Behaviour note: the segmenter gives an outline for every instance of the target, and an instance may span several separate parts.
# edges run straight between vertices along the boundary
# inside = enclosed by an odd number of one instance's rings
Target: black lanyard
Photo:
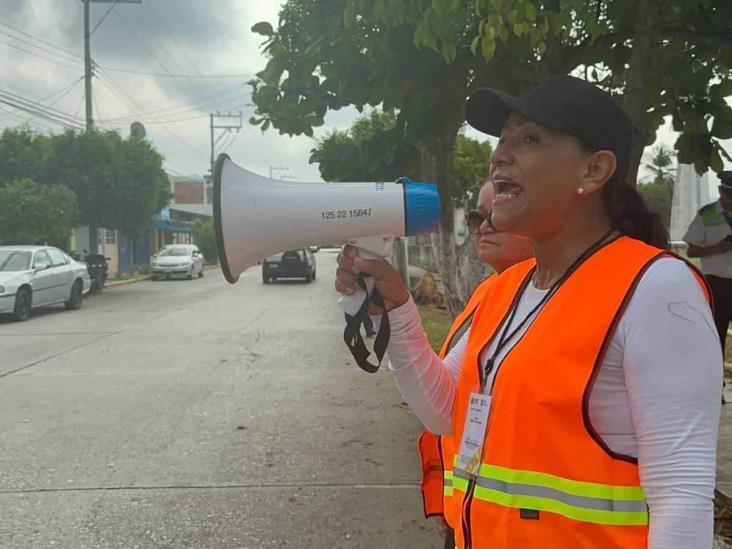
[[[481,393],[483,390],[488,377],[494,367],[496,359],[500,353],[509,343],[522,329],[525,325],[545,304],[556,291],[574,272],[586,259],[594,253],[603,245],[605,241],[616,229],[612,228],[605,234],[594,244],[588,248],[578,257],[561,277],[553,284],[542,298],[515,328],[509,334],[509,330],[514,320],[521,299],[514,299],[508,318],[505,324],[496,346],[492,354],[488,359],[485,365],[481,370]],[[532,278],[537,266],[534,266],[529,274],[529,280]],[[520,290],[523,294],[528,284],[524,284]]]

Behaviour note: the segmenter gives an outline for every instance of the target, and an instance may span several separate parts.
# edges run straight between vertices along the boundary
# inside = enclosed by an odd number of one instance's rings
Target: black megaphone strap
[[[382,295],[375,288],[369,296],[363,275],[359,274],[357,281],[360,287],[365,291],[367,295],[358,312],[354,315],[345,314],[346,326],[344,330],[344,340],[349,350],[360,368],[369,373],[375,373],[379,368],[383,359],[390,336],[390,328],[388,316]],[[367,317],[369,303],[373,303],[382,309],[381,323],[375,340],[373,350],[377,360],[377,364],[373,364],[367,360],[371,354],[364,342],[360,329]]]

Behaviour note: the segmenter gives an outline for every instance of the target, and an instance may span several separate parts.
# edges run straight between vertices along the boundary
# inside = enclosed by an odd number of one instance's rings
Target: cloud
[[[288,175],[305,180],[319,180],[318,167],[307,162],[315,141],[305,136],[290,138],[271,131],[263,133],[247,123],[252,111],[247,80],[264,67],[266,61],[261,52],[262,37],[249,31],[253,23],[266,20],[276,24],[280,3],[221,0],[214,2],[181,2],[177,0],[145,0],[140,4],[117,4],[94,33],[91,40],[92,58],[97,66],[93,80],[94,114],[97,126],[117,130],[126,135],[133,120],[143,121],[151,140],[166,159],[166,164],[175,171],[190,174],[203,174],[208,171],[210,152],[209,112],[242,112],[243,126],[234,142],[232,134],[222,137],[220,144],[231,143],[226,150],[235,160],[262,174],[268,174],[270,166],[288,166]],[[83,76],[83,6],[81,2],[59,2],[55,0],[0,0],[0,14],[10,27],[0,27],[0,58],[3,88],[27,98],[54,104],[54,108],[75,116],[84,123],[83,81],[79,81],[62,96],[62,91]],[[354,109],[343,109],[329,114],[319,136],[335,127],[347,129],[357,114]],[[25,113],[4,114],[0,111],[0,126],[13,126],[31,116]],[[91,6],[92,29],[113,4],[94,2]],[[61,131],[59,127],[34,119],[29,122],[41,131]],[[164,76],[169,75],[243,75],[237,78],[193,78]],[[158,73],[154,75],[132,74],[123,70]]]

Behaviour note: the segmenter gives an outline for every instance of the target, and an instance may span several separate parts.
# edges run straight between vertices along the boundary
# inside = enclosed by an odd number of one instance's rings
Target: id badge
[[[460,450],[459,455],[458,467],[471,475],[477,476],[479,470],[486,432],[487,422],[490,410],[491,396],[478,393],[471,393],[465,423],[462,435]]]

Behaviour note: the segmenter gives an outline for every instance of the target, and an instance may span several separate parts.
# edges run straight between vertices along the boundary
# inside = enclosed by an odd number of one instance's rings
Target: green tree
[[[634,149],[632,183],[645,145],[650,144],[664,116],[674,115],[674,127],[683,133],[676,145],[682,161],[695,163],[700,172],[708,166],[718,169],[725,154],[717,142],[732,135],[732,111],[724,100],[731,92],[732,45],[728,39],[728,21],[732,19],[732,4],[723,0],[588,0],[477,0],[469,3],[444,0],[290,0],[283,6],[276,31],[268,22],[255,25],[252,30],[266,37],[264,50],[269,62],[252,83],[256,111],[250,122],[288,134],[313,134],[328,110],[350,105],[360,108],[379,105],[397,114],[396,128],[423,153],[421,178],[439,182],[444,207],[440,227],[440,261],[449,309],[455,313],[464,298],[456,289],[456,252],[453,241],[452,156],[463,118],[465,99],[476,87],[493,86],[515,93],[522,92],[550,74],[585,70],[587,77],[615,93],[639,127]]]
[[[409,167],[408,162],[418,163],[421,157],[415,157],[413,144],[406,143],[403,133],[396,131],[396,117],[393,113],[374,110],[370,114],[359,117],[348,131],[334,131],[318,142],[318,146],[312,150],[310,161],[318,163],[321,175],[327,181],[393,181],[402,175],[419,171],[417,164]],[[474,203],[480,188],[486,179],[487,167],[491,152],[490,144],[469,138],[462,134],[458,134],[452,159],[453,184],[449,187],[453,204],[465,206]],[[468,296],[483,277],[483,271],[473,244],[469,241],[462,246],[456,247],[457,262],[462,276],[457,281],[458,292]]]
[[[406,174],[419,179],[438,182],[443,208],[440,224],[440,263],[448,306],[453,313],[460,309],[467,295],[462,295],[457,285],[457,252],[454,241],[454,212],[451,187],[453,182],[451,159],[458,133],[463,124],[464,105],[469,90],[479,84],[475,74],[484,64],[469,52],[469,40],[464,47],[463,65],[446,63],[441,55],[428,48],[418,49],[413,42],[414,24],[377,24],[371,13],[370,2],[347,12],[352,3],[345,0],[290,0],[283,7],[277,32],[267,23],[255,25],[253,30],[268,37],[264,47],[269,60],[266,67],[252,83],[256,112],[250,121],[265,128],[273,127],[286,134],[313,134],[313,128],[322,125],[325,111],[351,105],[360,108],[380,105],[383,110],[396,113],[395,129],[406,143],[412,144],[410,158],[403,159],[403,168],[417,166],[417,171]]]
[[[666,228],[670,228],[670,223],[675,177],[675,169],[673,151],[662,145],[652,148],[650,161],[644,163],[644,167],[652,173],[652,178],[641,181],[638,188],[647,206],[653,211],[659,214]]]
[[[453,183],[451,187],[452,196],[455,203],[463,206],[474,205],[478,192],[487,179],[488,165],[492,151],[490,143],[486,141],[481,142],[458,133],[452,160]]]
[[[722,170],[722,157],[732,160],[718,141],[732,137],[732,109],[724,99],[732,94],[732,44],[728,24],[732,16],[732,3],[722,0],[479,0],[473,3],[461,3],[448,0],[425,0],[422,11],[405,9],[408,2],[375,2],[373,10],[379,24],[386,24],[401,16],[416,24],[414,35],[416,44],[439,51],[447,60],[458,60],[465,37],[463,21],[479,17],[478,32],[472,34],[471,48],[497,69],[502,66],[512,78],[514,91],[520,91],[551,74],[581,71],[589,79],[615,94],[635,123],[638,131],[634,141],[630,181],[635,182],[644,147],[654,142],[656,132],[666,116],[672,116],[675,130],[682,133],[675,145],[682,162],[694,164],[700,174],[709,169]],[[362,0],[350,0],[351,8],[364,5]]]
[[[28,178],[40,183],[47,181],[45,166],[50,138],[33,132],[27,127],[22,126],[14,129],[6,128],[0,136],[0,187],[23,178]]]
[[[392,181],[405,174],[405,164],[413,155],[413,145],[406,143],[403,135],[396,127],[396,118],[393,113],[374,110],[369,114],[358,118],[348,131],[335,130],[319,141],[317,146],[311,152],[310,163],[318,163],[321,176],[325,181]]]
[[[664,225],[668,230],[670,227],[670,222],[673,193],[672,189],[664,182],[641,182],[638,186],[638,190],[647,206],[652,211],[659,214]]]
[[[97,227],[122,230],[130,239],[136,238],[139,233],[170,200],[169,184],[162,167],[163,156],[156,152],[148,141],[139,138],[123,139],[115,132],[91,131],[80,133],[69,131],[53,137],[49,149],[46,171],[49,182],[66,185],[76,193],[79,204],[81,222],[90,226],[90,234],[95,234]],[[90,252],[94,253],[96,249],[96,238],[91,238]]]
[[[203,220],[199,218],[194,221],[192,229],[193,233],[194,241],[203,254],[206,261],[211,264],[218,264],[218,252],[214,228],[213,219]]]
[[[0,188],[0,244],[50,244],[66,249],[71,229],[75,225],[78,215],[76,196],[68,187],[61,185],[40,185],[29,179],[21,179],[7,183]]]
[[[653,174],[652,183],[659,184],[667,187],[672,193],[675,179],[675,168],[673,156],[673,152],[663,145],[652,148],[652,155],[649,162],[644,163],[644,167]]]

